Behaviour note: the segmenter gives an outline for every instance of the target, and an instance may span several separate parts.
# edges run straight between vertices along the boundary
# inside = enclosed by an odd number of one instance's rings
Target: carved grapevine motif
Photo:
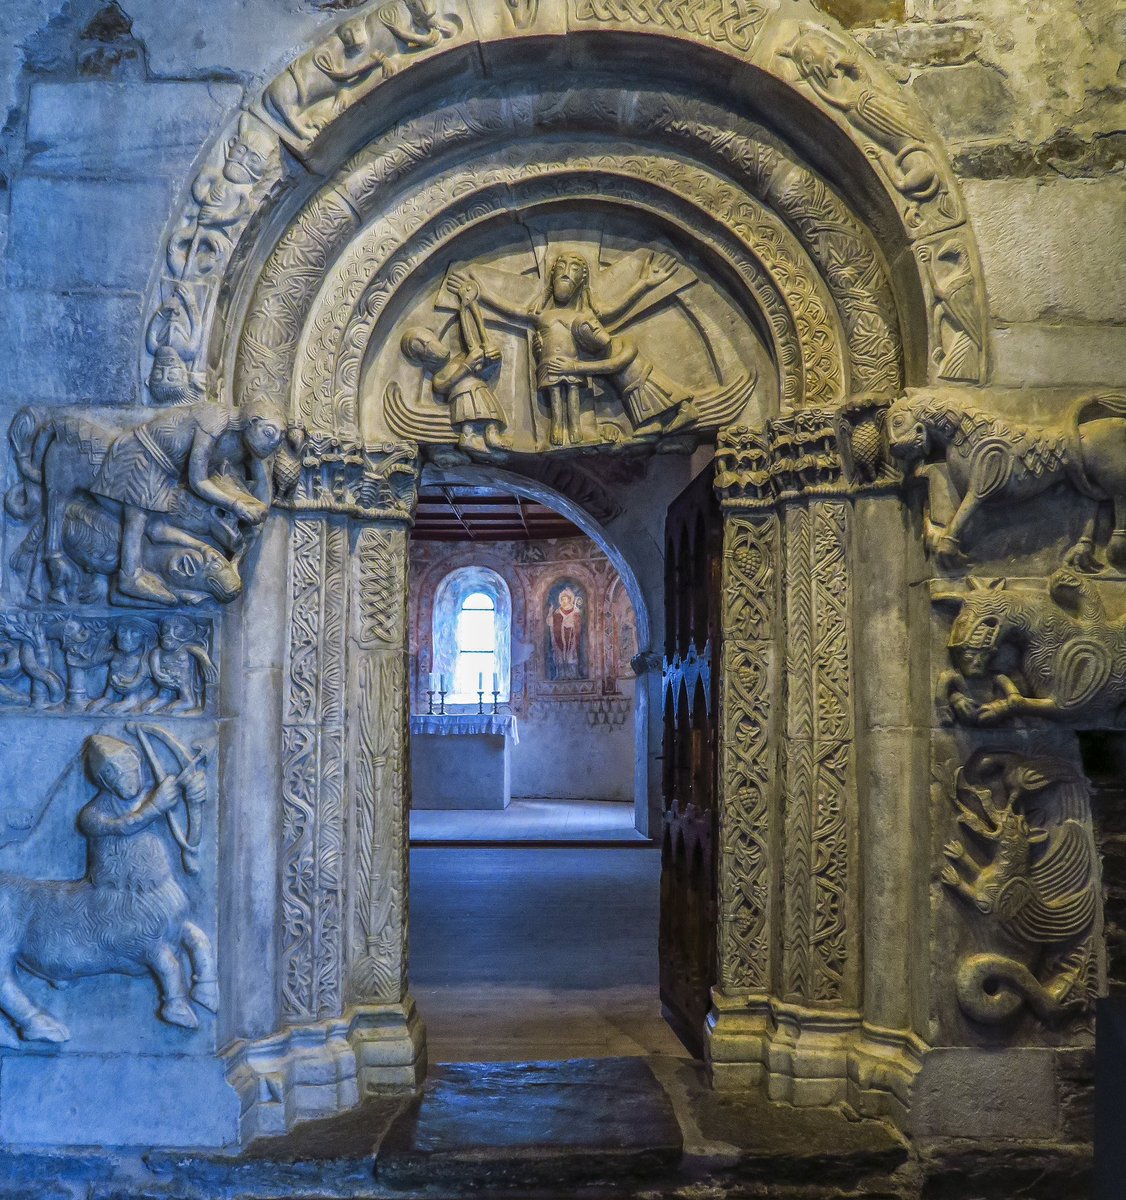
[[[723,583],[725,630],[721,684],[722,736],[720,842],[720,984],[726,988],[768,989],[770,985],[770,934],[772,902],[769,842],[773,813],[773,772],[770,751],[770,716],[775,697],[771,666],[776,616],[775,591],[779,539],[778,518],[770,513],[761,519],[729,515],[726,520]]]
[[[343,785],[344,771],[344,619],[347,530],[324,520],[298,520],[292,525],[290,563],[290,630],[283,729],[282,976],[282,1007],[289,1019],[311,1019],[340,1010],[342,975],[342,930],[344,823]]]

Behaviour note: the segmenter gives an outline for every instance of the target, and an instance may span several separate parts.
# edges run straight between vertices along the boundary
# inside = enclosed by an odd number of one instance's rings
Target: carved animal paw
[[[70,1033],[66,1026],[45,1013],[40,1012],[18,1028],[22,1039],[29,1041],[42,1041],[56,1043],[61,1043],[70,1039]]]
[[[191,998],[202,1007],[213,1013],[218,1012],[219,1000],[218,983],[214,980],[195,982],[191,990]]]
[[[1084,574],[1097,574],[1103,571],[1104,567],[1095,556],[1093,545],[1089,539],[1084,538],[1069,550],[1065,557],[1065,564]]]
[[[957,568],[963,565],[968,561],[957,540],[945,535],[936,539],[932,548],[932,552],[939,565],[948,570]]]
[[[955,860],[962,860],[965,856],[965,848],[962,842],[954,838],[943,846],[943,852],[946,857]]]
[[[957,872],[953,866],[948,864],[941,869],[940,876],[941,881],[948,886],[953,887],[959,887],[961,884],[961,880]]]
[[[980,724],[989,724],[1002,720],[1013,712],[1014,706],[1009,699],[1000,699],[983,704],[976,712],[976,721]]]
[[[165,1000],[160,1007],[159,1014],[162,1019],[171,1024],[190,1029],[198,1028],[199,1022],[188,1001],[183,998]]]

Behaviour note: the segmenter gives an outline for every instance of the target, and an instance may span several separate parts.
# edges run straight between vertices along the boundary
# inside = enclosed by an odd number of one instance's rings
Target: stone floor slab
[[[376,1157],[376,1179],[395,1188],[455,1184],[463,1188],[531,1188],[576,1186],[614,1178],[642,1179],[672,1168],[681,1156],[682,1138],[671,1102],[643,1060],[626,1058],[543,1063],[442,1065],[432,1073],[418,1102],[393,1124]]]

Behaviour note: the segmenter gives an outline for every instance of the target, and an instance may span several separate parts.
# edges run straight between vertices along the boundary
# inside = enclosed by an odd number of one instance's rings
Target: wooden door
[[[660,993],[665,1014],[690,1051],[702,1058],[704,1027],[715,977],[717,790],[718,749],[717,740],[718,664],[720,660],[720,580],[723,524],[713,486],[714,465],[710,465],[671,505],[666,516],[665,641],[663,680],[663,817],[660,936]]]

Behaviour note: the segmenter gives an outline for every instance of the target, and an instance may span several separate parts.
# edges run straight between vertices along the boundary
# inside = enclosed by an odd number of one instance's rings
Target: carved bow
[[[176,781],[181,781],[191,772],[207,764],[207,749],[199,743],[193,745],[191,751],[175,736],[160,726],[132,723],[126,726],[127,731],[136,736],[143,750],[158,785],[164,781],[169,774],[152,744],[153,737],[163,744],[173,755],[180,767]],[[187,816],[186,829],[180,825],[172,811],[165,813],[170,831],[180,849],[183,868],[187,874],[196,875],[200,871],[199,851],[202,835],[202,803],[189,799],[185,794],[184,804]]]

